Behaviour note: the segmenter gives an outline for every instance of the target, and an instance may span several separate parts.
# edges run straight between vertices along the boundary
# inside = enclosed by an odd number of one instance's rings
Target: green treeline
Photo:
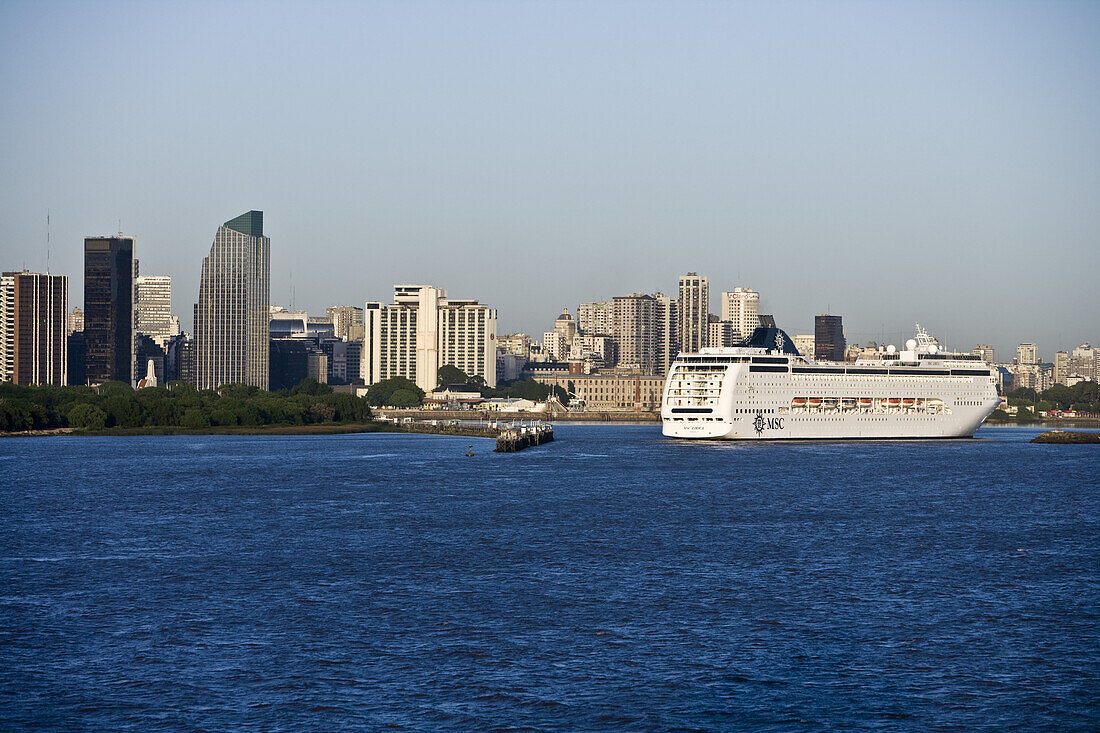
[[[1017,388],[1006,395],[1009,405],[1017,408],[1016,416],[1012,416],[1001,410],[996,410],[990,419],[997,420],[1024,422],[1034,422],[1041,419],[1040,413],[1054,409],[1063,410],[1075,410],[1081,412],[1100,413],[1100,383],[1084,381],[1071,386],[1055,385],[1039,394],[1032,388]]]
[[[334,393],[331,387],[306,379],[292,389],[270,392],[239,384],[224,385],[217,390],[198,390],[185,382],[171,382],[168,386],[135,390],[121,382],[106,383],[96,388],[81,386],[59,387],[34,387],[0,384],[0,431],[13,431],[70,427],[87,429],[159,427],[198,429],[210,427],[263,427],[275,425],[364,422],[372,418],[367,400],[345,393]]]

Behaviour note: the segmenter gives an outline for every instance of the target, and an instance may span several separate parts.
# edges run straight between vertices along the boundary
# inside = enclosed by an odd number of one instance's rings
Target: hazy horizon
[[[1020,342],[1036,342],[1044,358],[1100,337],[1095,281],[1100,265],[1100,5],[1082,2],[842,3],[462,3],[282,4],[6,2],[0,5],[0,85],[6,108],[0,119],[0,269],[46,269],[46,217],[51,219],[50,270],[70,276],[70,307],[83,304],[83,237],[118,231],[134,236],[142,273],[173,276],[173,310],[188,327],[202,263],[219,224],[251,209],[262,210],[272,245],[272,302],[323,314],[325,306],[391,300],[393,283],[427,283],[498,308],[500,333],[548,331],[562,307],[639,291],[675,294],[678,276],[690,271],[709,276],[713,313],[721,291],[750,286],[788,334],[811,333],[815,313],[841,314],[850,341],[905,341],[917,321],[954,348],[992,343],[1003,362]]]

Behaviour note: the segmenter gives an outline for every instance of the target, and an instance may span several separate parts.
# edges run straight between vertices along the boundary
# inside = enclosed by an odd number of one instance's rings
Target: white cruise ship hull
[[[970,437],[999,404],[994,374],[987,365],[945,356],[920,360],[914,353],[911,362],[818,363],[770,350],[733,347],[680,355],[667,376],[662,403],[662,431],[667,437],[691,439],[761,440],[951,438]]]

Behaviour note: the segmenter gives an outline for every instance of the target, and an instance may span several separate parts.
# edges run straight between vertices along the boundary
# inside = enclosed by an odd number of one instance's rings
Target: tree
[[[95,430],[101,430],[106,427],[107,415],[103,410],[89,403],[77,403],[70,408],[67,416],[70,426],[80,428]]]
[[[181,426],[186,428],[199,429],[210,427],[211,423],[209,418],[200,408],[189,408],[184,413],[181,419]]]
[[[326,384],[321,384],[311,377],[307,377],[289,390],[291,395],[305,394],[306,395],[315,396],[331,394],[333,391],[332,387]]]
[[[407,389],[398,389],[393,392],[389,399],[389,403],[394,407],[407,407],[405,408],[418,407],[421,405],[422,397],[417,395],[417,393]]]
[[[412,392],[416,397],[416,406],[423,400],[424,392],[414,382],[403,377],[396,377],[384,380],[370,386],[367,392],[366,399],[369,405],[373,406],[396,405],[392,400],[392,396],[396,391],[406,390]]]
[[[469,381],[469,376],[463,371],[451,364],[440,366],[437,373],[437,383],[438,387],[442,387],[452,384],[467,384]]]

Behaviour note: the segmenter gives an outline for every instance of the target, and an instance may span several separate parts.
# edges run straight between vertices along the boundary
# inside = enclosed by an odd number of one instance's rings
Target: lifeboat
[[[911,398],[904,398],[901,403],[905,406],[911,406],[915,405],[916,401],[915,399]]]
[[[859,404],[864,407],[871,406],[873,402],[872,398],[859,398]]]
[[[891,406],[897,406],[901,404],[901,398],[888,398],[887,402]]]
[[[797,398],[793,398],[793,403],[796,405],[803,405],[807,403],[807,398],[801,397]]]
[[[821,405],[821,398],[808,398],[808,405],[817,407]]]

